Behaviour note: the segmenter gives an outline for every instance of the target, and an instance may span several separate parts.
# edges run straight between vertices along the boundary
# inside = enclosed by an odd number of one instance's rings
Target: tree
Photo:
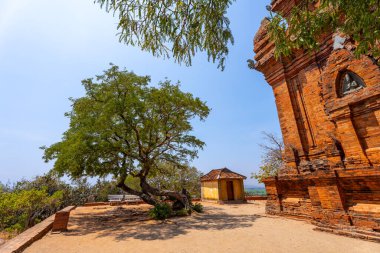
[[[146,51],[150,52],[155,56],[169,57],[171,53],[177,62],[191,65],[192,57],[199,51],[206,51],[208,56],[213,62],[218,61],[218,66],[223,70],[225,66],[225,59],[229,52],[228,47],[234,42],[229,20],[226,15],[226,11],[235,0],[159,0],[155,1],[147,0],[94,0],[107,11],[118,15],[119,21],[118,25],[120,40],[128,45],[137,46]],[[275,57],[289,56],[294,49],[305,49],[312,52],[318,49],[320,36],[327,32],[342,32],[352,39],[356,44],[356,55],[365,54],[380,57],[380,18],[379,0],[322,0],[318,1],[304,0],[294,7],[287,19],[280,13],[271,13],[272,6],[266,7],[270,13],[270,20],[269,31],[271,39],[275,44]]]
[[[108,201],[108,195],[113,194],[122,194],[123,192],[121,189],[116,186],[116,182],[114,181],[109,181],[102,179],[98,179],[96,183],[92,188],[94,197],[94,201],[99,202],[104,202]]]
[[[181,166],[175,165],[168,163],[160,163],[154,170],[148,180],[151,185],[157,188],[164,190],[171,190],[179,192],[183,189],[187,190],[191,196],[196,197],[200,197],[200,189],[201,187],[200,182],[200,178],[202,173],[195,168],[188,165]]]
[[[11,187],[12,189],[10,182],[9,182],[5,184],[4,185],[1,181],[0,184],[0,192],[7,192],[11,191]]]
[[[21,231],[34,225],[45,211],[50,210],[54,210],[60,203],[63,197],[62,191],[57,191],[53,194],[49,196],[46,187],[42,189],[18,190],[11,192],[2,192],[0,189],[0,231],[4,229]]]
[[[108,181],[104,179],[98,179],[96,184],[90,185],[85,178],[77,178],[68,183],[62,180],[55,171],[51,171],[41,176],[37,176],[31,180],[23,179],[13,184],[9,183],[5,185],[0,182],[0,234],[5,235],[10,238],[50,216],[65,207],[72,205],[82,205],[88,201],[107,201],[109,194],[119,194],[124,191],[117,187],[115,181]],[[125,181],[137,188],[136,179],[129,176]]]
[[[339,32],[344,34],[350,38],[356,46],[355,53],[358,56],[362,54],[371,55],[375,57],[380,57],[380,6],[378,0],[326,0],[314,1],[306,0],[301,2],[298,6],[294,7],[289,17],[285,18],[281,13],[271,14],[269,28],[270,37],[275,42],[275,55],[278,59],[281,55],[287,56],[291,55],[292,51],[296,49],[305,49],[311,52],[319,49],[321,41],[320,38],[323,34],[334,32]]]
[[[12,189],[9,190],[9,192],[17,192],[35,190],[33,189],[46,191],[49,196],[51,196],[59,191],[63,194],[64,198],[61,200],[60,204],[53,209],[45,210],[45,215],[41,215],[45,218],[56,212],[59,209],[71,205],[82,205],[88,201],[94,193],[91,185],[87,182],[86,178],[76,178],[69,183],[62,181],[58,174],[54,171],[50,171],[42,176],[37,176],[31,180],[23,179],[17,182]]]
[[[275,135],[271,133],[263,132],[264,139],[266,142],[259,145],[264,151],[259,172],[255,173],[252,173],[251,177],[257,180],[261,183],[263,179],[273,176],[277,176],[279,169],[283,166],[282,153],[284,146],[283,141]]]
[[[118,28],[120,32],[119,40],[129,45],[136,45],[145,51],[151,52],[155,56],[161,56],[168,57],[172,54],[176,62],[184,63],[188,66],[191,65],[192,59],[196,52],[201,51],[206,51],[209,60],[213,62],[217,61],[220,68],[224,69],[226,56],[228,55],[228,44],[233,44],[234,40],[229,26],[230,22],[226,15],[226,11],[234,0],[161,0],[157,1],[145,0],[95,0],[100,6],[105,8],[107,12],[112,12],[118,14],[119,20]]]
[[[191,135],[192,127],[190,121],[198,117],[202,121],[209,115],[209,108],[198,98],[194,98],[192,94],[182,92],[177,84],[173,84],[168,80],[159,83],[158,87],[147,86],[150,80],[149,76],[140,76],[112,65],[104,74],[96,77],[96,81],[88,79],[82,81],[86,91],[85,97],[72,100],[72,111],[66,114],[70,119],[70,127],[63,135],[62,141],[56,143],[45,149],[44,160],[49,161],[55,159],[54,170],[62,174],[67,174],[73,178],[85,176],[98,176],[103,177],[111,175],[117,179],[117,186],[130,194],[138,195],[147,203],[154,205],[158,203],[157,196],[161,196],[174,198],[181,202],[186,208],[190,208],[188,199],[184,193],[168,190],[161,190],[148,184],[149,176],[159,163],[167,163],[181,165],[196,157],[198,149],[204,147],[204,142]],[[134,189],[128,185],[128,176],[138,179],[140,189]]]

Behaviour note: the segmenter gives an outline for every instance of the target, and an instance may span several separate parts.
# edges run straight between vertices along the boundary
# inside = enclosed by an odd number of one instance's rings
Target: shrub
[[[175,216],[188,216],[189,214],[188,210],[184,209],[179,209],[181,210],[175,211]]]
[[[8,183],[3,185],[0,181],[0,238],[9,238],[14,236],[28,228],[38,223],[66,206],[83,204],[91,199],[100,200],[107,200],[109,194],[117,194],[121,193],[114,181],[107,181],[104,179],[100,180],[93,186],[84,179],[80,179],[74,180],[68,183],[63,181],[57,173],[50,172],[42,176],[38,176],[30,180],[23,179],[13,184]]]
[[[21,232],[39,222],[45,216],[49,216],[55,212],[58,206],[59,207],[63,197],[62,191],[56,191],[53,195],[49,196],[46,186],[41,189],[20,190],[11,192],[0,192],[0,230]]]
[[[162,220],[166,219],[172,215],[172,210],[171,206],[167,203],[160,203],[156,205],[149,211],[149,214],[152,218],[160,220]]]
[[[203,211],[203,205],[199,203],[197,203],[193,205],[192,209],[197,212],[200,213],[204,212]]]

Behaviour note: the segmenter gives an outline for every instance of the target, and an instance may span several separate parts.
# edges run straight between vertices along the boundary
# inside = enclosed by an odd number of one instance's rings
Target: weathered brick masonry
[[[380,230],[380,70],[376,59],[366,56],[355,58],[352,52],[354,45],[342,35],[330,34],[322,37],[320,50],[314,54],[306,53],[301,50],[294,52],[293,56],[276,61],[273,55],[274,45],[269,39],[267,32],[268,21],[264,19],[254,39],[256,69],[263,73],[274,92],[282,134],[286,147],[283,156],[287,164],[280,172],[278,177],[265,180],[268,196],[267,213],[289,215],[312,219],[322,224],[337,225],[376,231]],[[273,0],[272,9],[285,15],[300,1],[294,0]]]

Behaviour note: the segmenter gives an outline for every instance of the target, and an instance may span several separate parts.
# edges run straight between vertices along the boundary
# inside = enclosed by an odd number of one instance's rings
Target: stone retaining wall
[[[28,229],[14,238],[6,242],[4,245],[0,246],[0,253],[17,253],[22,252],[25,248],[29,246],[34,242],[40,239],[50,231],[53,225],[55,214],[54,214],[38,224]]]
[[[267,200],[267,196],[245,196],[245,200],[249,201],[252,200]]]
[[[56,219],[56,214],[54,214],[20,234],[12,239],[8,241],[0,247],[0,253],[17,253],[22,252],[26,248],[36,241],[40,239],[44,236],[51,230]],[[70,211],[76,207],[71,206],[63,209],[57,212],[58,213],[64,210],[66,211]]]

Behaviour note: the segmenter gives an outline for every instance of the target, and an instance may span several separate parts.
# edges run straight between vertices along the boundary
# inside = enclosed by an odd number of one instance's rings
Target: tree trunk
[[[149,185],[145,180],[141,180],[140,185],[143,191],[151,194],[155,196],[163,196],[173,198],[178,202],[182,204],[183,208],[187,209],[185,210],[190,210],[191,208],[191,200],[189,196],[188,195],[186,189],[181,192],[172,191],[164,190],[160,190]]]
[[[127,186],[124,182],[125,181],[120,181],[117,186],[118,187],[122,189],[124,191],[130,194],[138,196],[145,202],[148,204],[152,205],[156,205],[158,203],[153,197],[148,194],[146,194],[143,192],[138,191],[131,188]]]
[[[142,190],[141,192],[133,189],[129,187],[125,184],[125,178],[127,177],[122,177],[117,186],[126,192],[135,195],[139,196],[142,200],[146,202],[147,204],[154,205],[158,204],[158,201],[153,197],[163,196],[173,198],[183,206],[187,210],[190,212],[191,206],[191,199],[186,190],[184,189],[180,192],[163,190],[163,191],[160,190],[151,186],[146,182],[145,178],[140,178],[140,185]]]

